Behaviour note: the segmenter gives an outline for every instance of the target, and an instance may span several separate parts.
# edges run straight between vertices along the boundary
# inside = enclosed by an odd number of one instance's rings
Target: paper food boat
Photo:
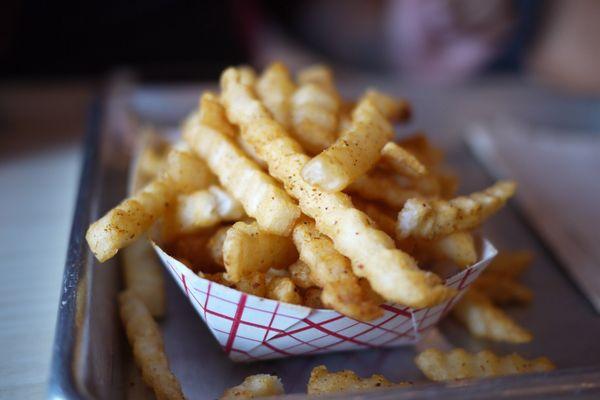
[[[307,355],[382,347],[390,347],[414,344],[428,330],[435,326],[452,308],[497,253],[492,244],[485,239],[482,244],[481,259],[476,264],[445,279],[446,286],[457,289],[457,295],[450,300],[430,308],[414,309],[389,303],[383,304],[384,315],[378,319],[367,322],[359,321],[329,309],[314,309],[250,295],[200,277],[182,263],[167,254],[158,245],[152,244],[161,260],[226,353],[234,361],[243,362],[302,355]]]

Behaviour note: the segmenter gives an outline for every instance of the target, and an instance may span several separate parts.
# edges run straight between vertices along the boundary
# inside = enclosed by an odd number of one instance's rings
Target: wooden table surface
[[[84,128],[86,111],[92,91],[90,85],[69,83],[48,85],[5,85],[0,88],[0,348],[0,399],[41,398],[45,396],[61,282],[80,166],[80,138]]]

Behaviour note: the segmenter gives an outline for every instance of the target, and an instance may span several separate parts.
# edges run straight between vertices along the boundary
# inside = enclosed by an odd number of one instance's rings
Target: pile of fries
[[[203,277],[252,294],[286,302],[333,309],[358,320],[372,320],[381,315],[380,303],[387,301],[417,308],[433,306],[455,295],[433,271],[418,267],[446,260],[461,268],[474,264],[479,254],[471,231],[499,209],[515,192],[515,183],[502,181],[480,192],[454,197],[457,180],[441,166],[442,152],[431,145],[422,133],[396,139],[393,124],[405,123],[411,114],[409,103],[369,88],[356,103],[343,99],[337,91],[330,69],[319,65],[300,71],[295,81],[283,63],[273,63],[259,77],[248,67],[229,68],[221,75],[221,93],[202,93],[199,108],[182,123],[182,140],[166,151],[152,153],[147,170],[158,170],[153,179],[91,226],[86,237],[97,259],[105,261],[152,229],[170,253]]]

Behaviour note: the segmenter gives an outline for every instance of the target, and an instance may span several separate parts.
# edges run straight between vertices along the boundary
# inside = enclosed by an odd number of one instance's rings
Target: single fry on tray
[[[462,196],[449,200],[429,200],[421,198],[416,198],[408,200],[399,214],[397,228],[401,237],[413,237],[427,239],[432,239],[447,235],[454,232],[471,229],[477,226],[494,213],[498,211],[515,192],[516,184],[511,181],[500,181],[483,191],[473,193],[468,196]]]
[[[321,365],[314,368],[311,372],[308,384],[307,391],[309,395],[320,395],[332,393],[362,391],[395,386],[404,386],[409,384],[405,383],[394,384],[381,375],[375,374],[367,378],[361,378],[350,370],[344,370],[336,372],[330,372],[325,365]]]
[[[333,242],[336,249],[351,260],[354,273],[358,276],[367,278],[374,290],[388,300],[416,307],[424,307],[439,303],[454,295],[455,291],[443,285],[442,280],[433,273],[420,270],[411,256],[395,248],[394,241],[383,232],[373,228],[367,216],[353,207],[350,199],[346,194],[327,192],[306,182],[301,176],[302,169],[310,159],[303,153],[301,148],[271,116],[256,98],[250,87],[244,84],[239,72],[234,68],[229,68],[223,74],[221,80],[222,89],[221,99],[225,106],[229,119],[240,126],[242,135],[256,150],[260,158],[267,162],[271,174],[282,182],[287,191],[298,200],[302,211],[315,220],[317,229],[329,237]]]
[[[241,384],[226,390],[220,398],[220,400],[245,399],[260,398],[285,394],[283,385],[281,381],[277,376],[265,374],[247,376]]]
[[[165,297],[164,278],[162,266],[150,244],[145,238],[141,238],[122,251],[122,268],[125,288],[134,293],[144,304],[153,317],[158,318],[163,316],[165,312]]]
[[[519,325],[502,310],[493,305],[489,298],[474,288],[470,288],[464,296],[452,310],[452,315],[460,321],[467,329],[472,334],[477,337],[487,339],[518,344],[530,342],[533,338],[531,333]]]
[[[335,249],[331,240],[316,229],[314,223],[310,221],[301,221],[293,230],[293,239],[300,256],[300,260],[308,266],[311,280],[319,287],[323,289],[321,297],[322,303],[344,314],[360,320],[372,320],[382,315],[383,311],[377,302],[365,292],[359,283],[358,277],[353,273],[350,261]]]
[[[162,337],[158,326],[143,303],[133,291],[124,291],[119,296],[120,314],[136,363],[141,370],[144,381],[152,388],[157,398],[168,400],[184,399],[180,384],[169,368],[168,360],[165,351]]]
[[[455,349],[447,353],[434,349],[429,349],[417,355],[414,362],[426,377],[434,381],[447,381],[461,379],[493,377],[516,374],[551,371],[555,368],[554,364],[545,357],[528,360],[515,353],[504,356],[498,356],[490,351],[486,350],[473,354],[461,349]]]
[[[240,221],[234,224],[227,232],[223,245],[223,257],[228,279],[233,282],[238,282],[245,275],[255,271],[265,272],[270,268],[283,268],[293,263],[299,257],[295,247],[290,237],[281,236],[262,231],[256,222],[248,223]]]
[[[300,211],[294,202],[272,177],[265,173],[257,164],[247,157],[241,149],[225,135],[216,130],[199,123],[197,116],[193,115],[188,120],[184,129],[184,136],[189,145],[203,158],[218,177],[221,185],[239,201],[248,215],[256,219],[263,230],[282,235],[289,234],[295,221],[300,216]]]
[[[394,134],[393,128],[383,115],[370,100],[364,100],[357,105],[352,117],[352,128],[341,133],[335,142],[308,162],[302,169],[302,177],[309,183],[329,192],[341,191],[374,166],[381,157],[381,150],[386,143],[391,140]]]

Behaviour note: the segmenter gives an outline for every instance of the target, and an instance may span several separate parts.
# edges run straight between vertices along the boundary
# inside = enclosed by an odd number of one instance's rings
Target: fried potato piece
[[[298,207],[279,185],[255,163],[246,156],[242,150],[225,135],[199,123],[197,116],[192,116],[188,120],[184,129],[184,137],[190,145],[207,163],[213,172],[217,175],[222,186],[240,202],[248,215],[256,219],[263,230],[273,233],[285,235],[290,233],[294,223],[300,214]]]
[[[293,81],[286,66],[280,62],[275,62],[268,66],[258,80],[256,84],[256,92],[261,99],[265,106],[279,123],[287,129],[292,128],[291,115],[291,99],[296,89],[296,85]]]
[[[222,272],[210,273],[203,273],[202,271],[198,271],[198,276],[202,278],[207,279],[213,282],[229,287],[235,287],[235,284],[226,279],[226,273]]]
[[[236,130],[229,122],[222,106],[219,101],[218,97],[215,93],[206,91],[201,95],[198,114],[199,123],[219,131],[220,132],[231,138],[236,137]]]
[[[315,284],[311,277],[311,273],[310,268],[307,264],[300,260],[298,260],[289,267],[290,276],[295,285],[301,288],[306,289],[315,286]]]
[[[397,173],[409,177],[416,178],[424,175],[427,173],[427,169],[415,156],[394,142],[387,142],[381,150],[381,161],[387,166]]]
[[[375,89],[368,89],[359,101],[364,100],[368,100],[372,102],[389,121],[396,122],[404,122],[409,120],[412,113],[410,105],[408,102],[402,99],[397,99]]]
[[[223,257],[228,279],[237,283],[245,275],[255,271],[264,272],[271,268],[285,268],[295,261],[299,257],[291,238],[272,234],[261,230],[256,222],[250,223],[236,222],[227,232],[223,245]]]
[[[397,386],[404,386],[409,384],[407,383],[394,384],[381,375],[375,374],[368,378],[361,378],[350,370],[344,370],[336,372],[329,372],[325,365],[321,365],[314,368],[311,372],[308,384],[307,391],[309,395],[320,395],[332,393],[363,391],[378,388]]]
[[[302,304],[308,307],[316,309],[321,309],[325,308],[321,300],[322,289],[315,287],[311,287],[304,290],[302,301]]]
[[[174,185],[174,189],[179,193],[190,193],[197,190],[206,188],[211,184],[216,183],[216,179],[203,160],[199,158],[190,151],[175,148],[167,155],[166,166],[164,174],[170,178],[170,182]]]
[[[517,278],[531,265],[534,256],[532,252],[528,250],[522,250],[518,251],[500,251],[492,261],[485,271],[486,274],[497,274],[509,278]]]
[[[347,189],[348,192],[357,194],[365,199],[382,202],[393,209],[400,210],[408,200],[417,197],[421,197],[422,193],[416,190],[402,187],[396,180],[394,176],[388,175],[376,171],[357,178]]]
[[[356,208],[364,212],[377,226],[380,229],[393,238],[396,234],[396,222],[391,213],[383,207],[379,205],[359,197],[353,197],[352,201]]]
[[[296,90],[291,98],[292,112],[292,123],[296,139],[312,154],[318,153],[332,144],[335,140],[337,124],[337,116],[340,106],[339,96],[335,90],[332,74],[328,69],[319,67],[308,70],[300,73],[299,77],[300,85]]]
[[[344,189],[374,166],[381,157],[381,150],[386,143],[391,140],[394,134],[393,128],[383,115],[370,100],[364,100],[358,104],[353,113],[352,124],[352,129],[343,132],[333,144],[309,161],[302,169],[302,177],[309,183],[331,192],[340,191]]]
[[[223,270],[222,264],[214,263],[207,245],[212,234],[212,230],[207,231],[199,232],[194,234],[179,236],[172,242],[166,244],[167,253],[180,260],[186,260],[185,264],[191,269],[196,272],[200,269],[207,273],[217,272]]]
[[[267,297],[267,286],[265,274],[264,272],[255,271],[242,276],[239,281],[235,283],[235,288],[243,292],[251,294],[260,297]],[[224,276],[224,280],[228,278],[228,276]]]
[[[158,399],[184,399],[180,384],[169,368],[162,337],[159,328],[144,304],[133,291],[126,290],[119,295],[120,313],[127,337],[132,349],[135,361],[141,371],[144,380],[153,390]]]
[[[246,377],[241,384],[226,390],[220,398],[220,400],[241,399],[250,399],[254,398],[281,395],[285,393],[283,385],[281,381],[277,376],[265,374],[259,374]]]
[[[310,278],[315,284],[323,289],[321,299],[324,304],[345,315],[361,320],[371,320],[380,317],[383,311],[376,302],[363,291],[358,279],[354,274],[349,260],[335,249],[330,239],[318,231],[313,222],[303,221],[296,225],[293,232],[293,239],[300,255],[300,260],[306,263],[310,271]]]
[[[435,274],[418,269],[414,260],[407,254],[395,248],[393,240],[383,232],[373,228],[367,216],[353,207],[349,197],[342,193],[327,192],[309,184],[302,179],[301,170],[310,158],[303,153],[299,144],[288,136],[284,129],[272,119],[264,107],[257,101],[250,88],[243,84],[238,70],[231,68],[225,71],[221,78],[222,93],[221,99],[226,108],[228,117],[232,122],[240,125],[243,136],[255,149],[260,157],[267,162],[271,174],[282,182],[286,190],[299,201],[300,207],[305,214],[315,219],[317,229],[333,240],[335,249],[352,260],[353,271],[356,275],[367,278],[373,289],[388,300],[414,307],[424,307],[439,303],[454,295],[455,291],[444,286],[440,279]]]
[[[514,304],[525,304],[530,303],[533,297],[533,294],[531,290],[525,286],[507,277],[491,273],[483,273],[473,284],[475,288],[486,295],[492,302],[499,305]]]
[[[416,198],[408,200],[399,214],[397,227],[400,237],[412,237],[428,239],[433,239],[448,235],[454,232],[471,229],[479,225],[487,218],[499,210],[514,193],[517,185],[511,181],[500,181],[481,192],[475,192],[468,196],[462,196],[449,200],[428,200],[421,198]]]
[[[245,213],[241,204],[232,196],[226,191],[216,185],[212,185],[208,189],[194,192],[190,194],[183,195],[179,195],[177,199],[175,216],[178,231],[182,233],[192,233],[208,227],[214,226],[225,221],[235,221],[244,217]]]
[[[428,247],[434,257],[439,260],[449,260],[461,268],[465,268],[471,266],[476,262],[478,257],[475,242],[473,235],[469,232],[461,231],[463,232],[456,232],[431,242]]]
[[[167,210],[175,195],[174,186],[170,179],[166,178],[152,181],[141,190],[115,207],[89,227],[86,234],[86,239],[91,250],[99,261],[103,262],[113,257],[121,248],[125,247],[133,242],[152,226],[151,225]]]
[[[418,158],[420,162],[430,169],[433,169],[443,161],[444,155],[440,149],[433,146],[427,137],[423,132],[419,132],[410,136],[403,138],[397,142],[400,146]]]
[[[165,312],[166,303],[165,299],[164,278],[162,267],[153,250],[148,241],[143,238],[141,238],[122,251],[122,268],[125,288],[135,294],[144,304],[153,317],[162,317]]]
[[[445,381],[474,378],[494,377],[508,375],[550,371],[556,368],[554,364],[546,357],[528,360],[515,353],[500,357],[488,350],[473,354],[459,348],[446,353],[440,351],[436,349],[429,349],[421,353],[415,358],[415,362],[418,367],[431,381]]]
[[[261,169],[266,170],[267,166],[265,162],[261,159],[257,155],[252,146],[251,146],[245,141],[241,135],[237,135],[236,138],[236,142],[246,155],[252,159],[257,165],[261,167]]]
[[[231,226],[225,226],[218,229],[210,238],[206,246],[209,254],[213,262],[219,265],[224,267],[223,254],[223,245],[228,231]]]
[[[290,277],[284,276],[272,276],[268,281],[266,289],[266,297],[271,299],[293,304],[301,304],[302,300],[296,288],[296,286]]]
[[[498,341],[520,344],[530,342],[533,338],[532,334],[528,331],[520,326],[503,311],[492,304],[492,302],[483,294],[476,289],[470,288],[457,305],[452,310],[452,315],[464,325],[470,333],[477,337]]]

